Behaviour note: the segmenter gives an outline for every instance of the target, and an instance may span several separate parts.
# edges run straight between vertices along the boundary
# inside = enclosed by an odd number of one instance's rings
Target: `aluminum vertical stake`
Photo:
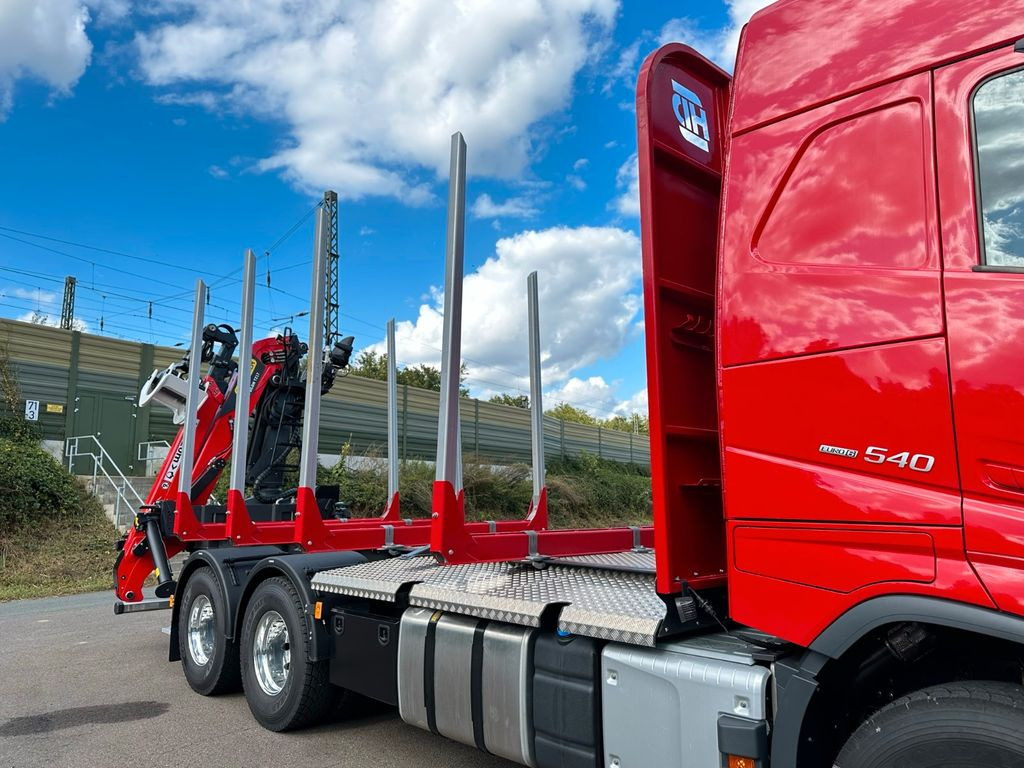
[[[256,260],[252,250],[248,248],[245,254],[240,326],[238,364],[232,456],[233,457],[230,476],[230,489],[244,494],[246,460],[247,455],[250,402],[250,363],[252,356],[254,303]]]
[[[527,278],[528,316],[528,333],[532,459],[533,493],[531,513],[538,512],[543,506],[546,516],[546,499],[541,499],[545,489],[544,422],[542,393],[538,291],[537,272],[533,271]]]
[[[388,466],[388,499],[384,517],[398,516],[399,492],[399,466],[398,435],[397,368],[395,334],[395,321],[392,317],[387,324],[387,444]]]
[[[439,411],[436,480],[450,482],[456,494],[462,490],[462,478],[459,403],[461,356],[461,328],[465,217],[466,144],[460,132],[452,135],[446,246],[443,333],[441,368],[441,389]]]
[[[325,291],[327,248],[327,212],[322,208],[317,210],[311,290],[306,380],[302,433],[302,444],[299,477],[299,487],[316,488],[317,456],[321,398],[320,392],[323,364]]]
[[[200,390],[199,385],[202,374],[202,355],[204,320],[204,309],[207,293],[207,287],[201,279],[196,280],[191,340],[189,355],[189,369],[188,386],[183,429],[182,454],[178,468],[178,493],[191,499],[191,492],[194,458],[196,445],[197,415]]]

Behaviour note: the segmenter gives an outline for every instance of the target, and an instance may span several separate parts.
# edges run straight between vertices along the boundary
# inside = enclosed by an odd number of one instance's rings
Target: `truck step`
[[[542,615],[550,608],[558,611],[558,630],[571,634],[650,647],[654,647],[666,615],[666,605],[656,592],[653,573],[608,569],[614,558],[609,556],[605,567],[551,564],[541,568],[518,562],[493,562],[462,565],[440,565],[430,556],[382,560],[316,573],[311,586],[319,591],[395,603],[398,594],[408,589],[408,605],[531,627],[540,627]],[[634,552],[625,552],[621,562],[637,562]]]

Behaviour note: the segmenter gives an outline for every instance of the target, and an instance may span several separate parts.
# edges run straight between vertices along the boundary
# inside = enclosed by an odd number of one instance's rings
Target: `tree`
[[[441,373],[437,368],[424,364],[397,369],[397,383],[434,391],[441,391]],[[354,364],[350,366],[352,373],[357,376],[383,381],[387,381],[387,372],[388,360],[386,354],[379,354],[371,350],[363,350],[359,355]],[[466,367],[464,363],[460,370],[460,396],[469,397],[469,389],[462,385],[466,377]]]
[[[635,413],[628,416],[618,414],[603,420],[597,418],[581,408],[577,408],[565,402],[561,402],[553,408],[546,411],[546,415],[568,422],[596,426],[619,431],[646,434],[650,431],[648,417]]]
[[[379,355],[371,350],[363,350],[359,355],[354,364],[350,364],[350,369],[353,374],[365,378],[386,381],[387,377],[387,355]]]
[[[649,426],[648,417],[634,413],[628,416],[620,415],[616,415],[609,418],[602,423],[603,427],[620,431],[646,434],[649,430]]]
[[[497,404],[525,409],[529,409],[530,405],[528,396],[524,394],[512,395],[503,393],[494,395],[489,398],[489,402]]]
[[[595,426],[599,424],[598,420],[593,416],[583,409],[577,408],[565,402],[561,402],[554,407],[546,411],[546,415],[566,422],[583,424]]]

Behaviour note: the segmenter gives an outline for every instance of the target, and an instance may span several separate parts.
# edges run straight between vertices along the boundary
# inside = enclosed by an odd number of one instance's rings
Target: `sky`
[[[0,317],[58,321],[65,275],[77,278],[75,321],[83,331],[165,345],[187,344],[195,279],[200,276],[211,285],[206,321],[238,324],[243,250],[258,254],[256,336],[293,326],[306,336],[314,207],[328,188],[339,193],[341,331],[356,336],[356,349],[382,349],[386,320],[396,318],[398,365],[440,364],[445,226],[450,135],[461,130],[467,143],[467,208],[462,352],[473,396],[527,393],[526,276],[538,271],[545,407],[565,401],[603,418],[647,409],[636,166],[635,83],[643,58],[665,41],[685,41],[731,71],[740,28],[766,0],[304,0],[0,0]]]

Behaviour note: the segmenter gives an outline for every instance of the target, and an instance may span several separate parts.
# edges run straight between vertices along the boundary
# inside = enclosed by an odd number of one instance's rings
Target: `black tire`
[[[1019,768],[1024,765],[1024,688],[1016,684],[978,681],[939,685],[919,691],[892,702],[863,723],[848,741],[835,762],[834,768]]]
[[[261,583],[254,592],[246,610],[241,636],[241,667],[243,688],[251,711],[256,720],[267,729],[278,732],[302,728],[321,722],[334,712],[338,704],[341,691],[329,683],[329,661],[310,661],[310,630],[300,597],[288,579],[275,576]],[[279,692],[272,694],[264,690],[258,677],[254,657],[254,646],[261,619],[274,611],[280,616],[287,628],[288,650],[290,657],[287,673]]]
[[[207,696],[235,692],[241,689],[238,648],[236,644],[227,639],[222,629],[227,610],[222,591],[213,572],[208,567],[202,567],[192,573],[183,592],[178,618],[178,644],[184,675],[191,688],[199,694]],[[193,608],[204,602],[212,607],[214,617],[212,623],[212,648],[206,655],[205,662],[191,646],[189,627]]]

